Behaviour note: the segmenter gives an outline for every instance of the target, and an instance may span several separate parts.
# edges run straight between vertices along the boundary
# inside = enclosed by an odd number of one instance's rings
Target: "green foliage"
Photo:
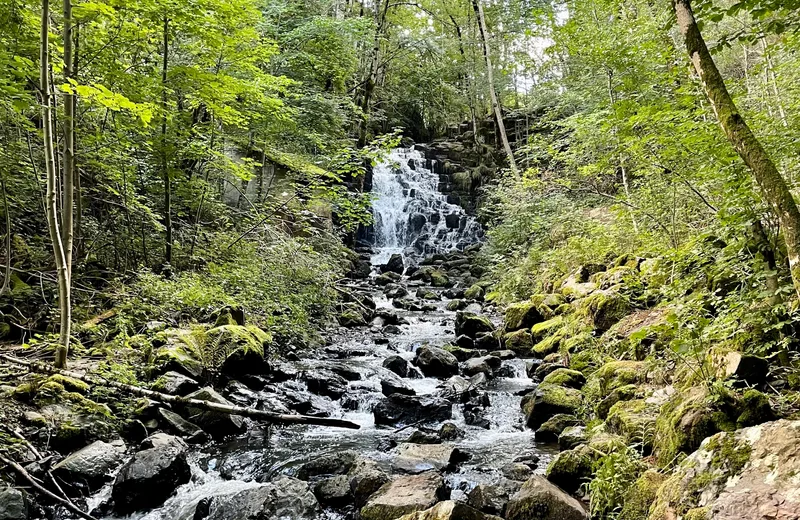
[[[634,450],[629,448],[611,452],[598,458],[593,466],[594,475],[592,479],[586,486],[590,495],[590,512],[593,518],[604,518],[613,519],[617,518],[624,504],[623,500],[639,477],[647,468],[640,455]]]

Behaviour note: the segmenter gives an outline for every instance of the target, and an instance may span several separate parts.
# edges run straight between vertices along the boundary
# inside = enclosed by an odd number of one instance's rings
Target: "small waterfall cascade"
[[[400,253],[406,256],[422,256],[462,249],[481,240],[483,236],[483,230],[475,218],[469,215],[458,205],[449,203],[446,195],[439,190],[441,180],[438,174],[426,167],[426,161],[420,150],[399,148],[392,151],[386,159],[373,168],[373,194],[377,197],[373,205],[375,238],[373,264],[385,263],[392,254]]]

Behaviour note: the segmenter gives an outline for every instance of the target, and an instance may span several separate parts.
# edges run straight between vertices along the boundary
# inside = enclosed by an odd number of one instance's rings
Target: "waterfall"
[[[385,160],[373,168],[373,193],[376,197],[373,206],[375,238],[373,264],[385,263],[392,254],[398,253],[408,256],[421,256],[461,249],[480,240],[483,235],[483,230],[475,218],[469,215],[458,205],[449,203],[445,194],[439,191],[440,177],[426,167],[425,159],[418,149],[394,149]]]

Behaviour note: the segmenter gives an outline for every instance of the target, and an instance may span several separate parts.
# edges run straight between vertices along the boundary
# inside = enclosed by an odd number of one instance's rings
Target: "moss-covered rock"
[[[578,447],[579,445],[584,444],[588,441],[588,434],[585,426],[571,426],[566,428],[565,428],[559,436],[558,440],[559,448],[562,450],[569,450]]]
[[[655,470],[647,470],[641,475],[625,494],[623,500],[623,506],[618,518],[618,520],[643,520],[647,518],[652,504],[655,499],[658,490],[667,477],[663,474]]]
[[[583,483],[587,482],[591,479],[593,462],[596,456],[592,450],[586,445],[582,445],[576,448],[560,452],[549,464],[546,471],[546,476],[551,482],[570,493],[576,493],[580,488]]]
[[[764,394],[754,389],[748,389],[742,397],[740,407],[743,411],[739,416],[736,421],[737,428],[742,428],[749,427],[775,420],[776,416],[773,410],[768,397]]]
[[[540,341],[552,334],[562,326],[564,322],[563,316],[558,316],[536,324],[531,327],[531,333],[535,341]]]
[[[731,431],[736,428],[737,404],[730,395],[713,394],[703,387],[692,387],[674,395],[662,407],[656,425],[654,443],[654,449],[659,465],[670,465],[680,453],[690,453],[698,448],[704,439],[720,431]]]
[[[582,425],[582,421],[573,415],[565,414],[556,414],[543,423],[535,432],[537,442],[557,442],[560,435],[565,429],[569,427]]]
[[[59,374],[54,374],[49,377],[47,381],[50,382],[54,382],[60,384],[66,391],[84,394],[88,393],[89,389],[89,385],[82,380]]]
[[[583,397],[580,391],[551,384],[540,384],[536,390],[523,397],[521,407],[526,417],[526,424],[533,429],[537,429],[549,419],[558,414],[576,415],[583,403]]]
[[[206,343],[203,349],[204,355],[203,363],[208,367],[218,368],[224,373],[235,376],[246,374],[262,374],[269,371],[270,367],[266,360],[268,347],[272,342],[272,335],[254,326],[225,325],[208,330]]]
[[[206,328],[198,326],[190,329],[168,329],[157,334],[153,340],[154,346],[158,346],[154,354],[151,370],[157,374],[161,374],[170,371],[174,371],[196,379],[201,378],[205,371],[201,358],[203,349],[207,341]]]
[[[525,482],[519,491],[511,497],[506,509],[505,519],[510,520],[584,520],[589,518],[580,502],[540,476],[536,475]]]
[[[547,319],[547,311],[532,301],[510,304],[506,309],[504,321],[504,327],[507,332],[511,332],[521,329],[528,329],[537,324]]]
[[[628,401],[619,401],[610,408],[606,422],[610,430],[624,437],[629,444],[636,444],[645,452],[651,452],[656,422],[659,411],[659,405],[649,404],[645,399],[637,399]]]
[[[470,287],[464,292],[464,298],[468,299],[481,301],[484,297],[484,290],[479,284],[475,284]]]
[[[504,344],[506,349],[513,351],[519,354],[528,355],[532,352],[533,344],[533,340],[529,331],[525,329],[521,329],[516,331],[507,333],[503,337]]]
[[[596,331],[606,331],[632,311],[632,307],[627,297],[614,290],[609,289],[594,292],[579,302],[579,311],[581,315],[587,318]]]
[[[567,327],[562,327],[557,329],[549,336],[535,344],[532,349],[533,354],[537,357],[544,357],[559,350],[562,340],[567,336],[568,332]]]
[[[606,360],[604,356],[597,352],[592,350],[587,350],[575,353],[569,357],[569,367],[582,373],[588,378],[604,364]]]
[[[646,362],[622,360],[620,361],[613,361],[605,364],[591,374],[587,381],[587,384],[584,390],[589,398],[593,400],[598,401],[609,395],[612,391],[623,386],[631,384],[639,384],[647,382],[649,374],[649,367]]]
[[[548,374],[542,381],[542,384],[551,384],[579,389],[584,385],[586,381],[584,376],[581,372],[565,368],[559,368]]]
[[[481,316],[470,312],[460,311],[456,314],[455,325],[455,329],[456,337],[464,335],[470,338],[474,339],[479,335],[485,333],[493,333],[494,327],[490,320],[485,316]]]
[[[430,272],[430,279],[429,283],[435,287],[446,287],[451,285],[450,279],[448,277],[443,271],[439,270],[434,270]]]
[[[610,409],[616,404],[621,401],[627,401],[635,398],[639,392],[639,386],[631,384],[614,389],[595,406],[595,412],[599,418],[604,419],[608,416]]]

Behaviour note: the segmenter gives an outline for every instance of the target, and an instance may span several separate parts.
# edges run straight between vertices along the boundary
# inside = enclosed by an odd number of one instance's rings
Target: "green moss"
[[[465,291],[464,296],[465,298],[475,300],[481,300],[484,295],[484,289],[480,285],[474,284]]]
[[[561,350],[567,353],[572,354],[579,353],[596,345],[596,338],[589,332],[581,332],[563,339],[561,343]]]
[[[649,452],[652,448],[653,436],[658,410],[657,406],[649,404],[643,399],[620,401],[610,408],[606,422],[611,430],[624,436],[629,444],[637,444],[641,450]]]
[[[569,366],[571,369],[579,371],[589,378],[603,363],[605,359],[602,355],[592,350],[586,350],[577,353],[569,357]]]
[[[543,357],[559,350],[559,347],[562,340],[567,335],[567,331],[565,327],[562,327],[551,335],[540,341],[533,346],[532,351],[537,357]]]
[[[591,375],[587,391],[587,396],[594,400],[600,400],[616,389],[626,385],[635,384],[640,384],[646,382],[648,377],[648,365],[646,362],[622,360],[606,363]]]
[[[537,340],[541,340],[551,334],[560,327],[561,327],[564,322],[563,316],[558,316],[531,326],[531,335]]]
[[[435,287],[445,287],[450,284],[450,280],[443,271],[439,270],[434,270],[430,272],[430,283]]]
[[[666,479],[664,475],[654,470],[648,470],[641,475],[625,494],[623,500],[623,506],[618,518],[618,520],[642,520],[647,518],[649,510],[655,499],[658,489]]]
[[[585,378],[581,372],[565,368],[558,368],[549,374],[542,380],[542,384],[551,384],[579,389],[585,384]]]
[[[710,439],[704,449],[713,453],[710,463],[711,468],[721,471],[727,477],[739,474],[744,468],[749,461],[752,453],[752,448],[746,441],[738,442],[733,435],[727,434],[720,434]]]
[[[596,291],[580,301],[579,308],[579,314],[588,319],[592,326],[597,330],[604,331],[608,329],[632,311],[632,307],[626,297],[613,290],[604,290],[600,291]]]
[[[48,378],[48,382],[53,382],[61,384],[66,390],[73,392],[77,392],[85,395],[89,390],[89,385],[81,380],[59,374],[54,374]]]
[[[608,415],[611,408],[620,401],[627,401],[635,398],[639,392],[639,386],[631,384],[614,389],[595,406],[595,412],[598,417],[605,419]]]
[[[530,354],[533,346],[533,340],[531,334],[525,329],[521,329],[516,331],[505,334],[504,339],[504,344],[507,349],[523,354]]]
[[[702,507],[700,508],[694,508],[686,512],[687,513],[683,516],[683,520],[710,520],[710,507]]]
[[[546,477],[552,482],[566,491],[573,493],[577,491],[583,483],[589,480],[592,474],[592,468],[595,456],[592,450],[586,446],[582,445],[574,449],[560,452],[549,464],[546,471]]]
[[[736,424],[737,428],[741,428],[748,427],[775,420],[776,416],[772,409],[769,399],[765,394],[754,389],[749,389],[743,395],[741,401],[741,407],[743,411],[737,419]]]
[[[505,331],[514,331],[531,327],[534,325],[543,321],[547,318],[549,309],[545,309],[541,306],[531,301],[526,302],[522,302],[510,305],[506,308],[504,322]]]

